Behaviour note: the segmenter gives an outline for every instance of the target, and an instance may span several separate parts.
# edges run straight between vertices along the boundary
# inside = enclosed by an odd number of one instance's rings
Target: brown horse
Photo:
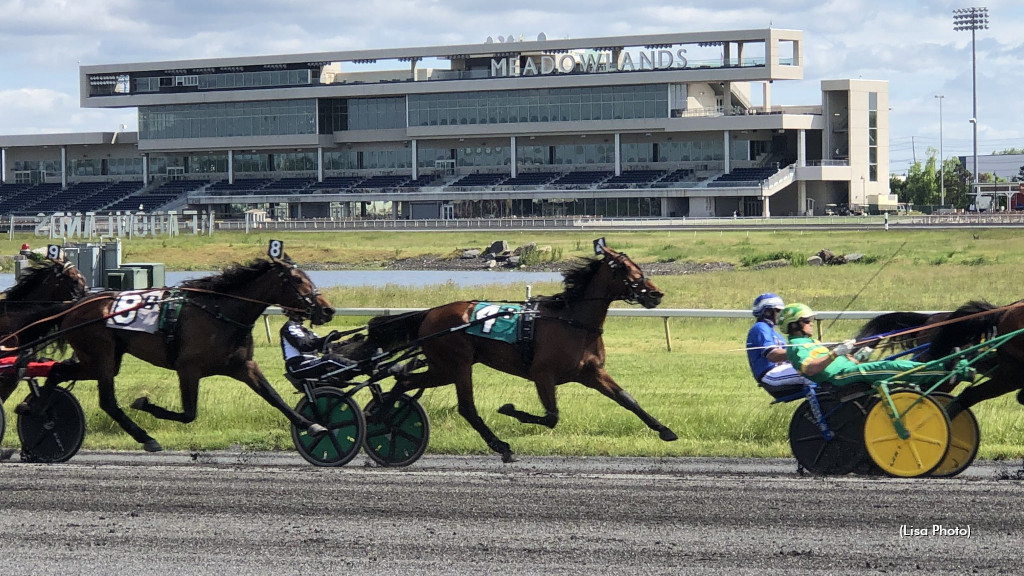
[[[910,344],[929,344],[917,358],[922,362],[947,357],[962,349],[978,344],[985,339],[1001,334],[1008,334],[1024,327],[1024,300],[1006,306],[998,307],[983,301],[971,301],[948,313],[927,314],[900,312],[877,316],[862,329],[858,341],[872,333],[905,332],[914,328],[922,328],[902,336]],[[991,357],[980,360],[976,366],[987,378],[965,388],[946,408],[951,418],[963,410],[985,400],[1018,390],[1018,402],[1024,403],[1024,335],[1019,335],[1003,343]]]
[[[243,382],[287,417],[299,429],[311,434],[322,434],[326,429],[301,416],[285,403],[264,376],[253,358],[252,327],[267,307],[274,304],[306,314],[314,324],[329,322],[334,312],[307,275],[282,255],[280,259],[258,260],[229,267],[221,274],[185,282],[179,287],[181,306],[175,323],[153,333],[111,328],[108,319],[126,318],[135,308],[124,308],[123,292],[101,292],[82,299],[60,321],[64,339],[74,350],[76,357],[54,365],[41,396],[61,382],[73,380],[97,380],[100,407],[149,452],[162,450],[161,445],[128,417],[118,405],[114,392],[114,380],[126,352],[153,365],[177,371],[183,412],[175,412],[153,404],[144,396],[130,405],[162,419],[188,423],[196,418],[199,379],[214,375],[228,376]],[[148,307],[144,302],[137,309]]]
[[[63,303],[79,299],[87,293],[87,282],[78,269],[71,263],[59,258],[54,260],[44,260],[22,271],[14,285],[3,292],[0,299],[0,347],[14,352],[20,345],[30,345],[42,339],[56,327],[52,322],[35,322],[66,309]],[[0,402],[7,400],[18,385],[17,373],[9,371],[0,376]]]
[[[627,255],[605,247],[602,242],[594,247],[601,255],[563,273],[565,291],[552,297],[539,299],[533,342],[522,346],[471,334],[465,329],[481,319],[472,317],[477,301],[456,302],[396,317],[379,317],[371,321],[368,331],[369,346],[390,349],[397,345],[419,342],[428,368],[425,372],[400,371],[392,393],[455,384],[459,413],[481,436],[489,448],[501,455],[504,462],[514,461],[511,446],[498,438],[478,414],[473,397],[472,365],[478,363],[534,382],[545,414],[538,416],[517,409],[511,404],[504,405],[497,411],[526,423],[555,427],[559,419],[555,386],[574,381],[599,391],[636,415],[666,441],[677,440],[676,434],[642,409],[634,399],[615,382],[605,369],[605,352],[602,334],[610,303],[617,300],[640,304],[647,308],[657,307],[663,295]]]

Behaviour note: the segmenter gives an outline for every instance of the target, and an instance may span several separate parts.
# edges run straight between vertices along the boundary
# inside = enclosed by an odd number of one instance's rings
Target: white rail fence
[[[667,351],[672,351],[670,324],[670,318],[719,318],[752,320],[751,312],[747,310],[703,309],[646,309],[612,308],[609,312],[609,317],[663,318],[664,331]],[[843,320],[869,320],[877,316],[888,313],[888,311],[817,311],[816,316],[816,330],[820,338],[822,321]],[[421,310],[425,308],[335,308],[335,316],[371,317],[380,316],[391,316]],[[263,315],[268,342],[272,339],[268,316],[283,314],[279,307],[269,307]],[[928,314],[936,313],[939,311],[917,311]]]

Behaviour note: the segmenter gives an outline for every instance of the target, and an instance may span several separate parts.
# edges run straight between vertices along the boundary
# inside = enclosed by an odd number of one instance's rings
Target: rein
[[[860,344],[888,338],[893,338],[940,327],[992,314],[1005,312],[1014,308],[1024,306],[1024,301],[1020,301],[1011,304],[975,313],[960,317],[920,326],[893,333],[868,337],[858,342]]]

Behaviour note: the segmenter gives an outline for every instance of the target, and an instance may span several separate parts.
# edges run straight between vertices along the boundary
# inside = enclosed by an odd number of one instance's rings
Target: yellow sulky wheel
[[[951,438],[949,450],[945,458],[935,470],[931,472],[931,476],[940,477],[952,477],[958,475],[974,461],[980,445],[980,430],[978,422],[974,414],[968,409],[963,409],[951,422]],[[929,395],[944,407],[953,399],[952,395],[941,393],[933,393]]]
[[[870,408],[865,422],[864,433],[865,443],[868,453],[877,466],[890,475],[901,477],[914,477],[928,474],[941,464],[948,451],[950,443],[950,423],[943,408],[935,401],[915,391],[901,390],[891,393],[892,401],[909,436],[905,439],[900,437],[888,410],[888,405],[882,397]]]

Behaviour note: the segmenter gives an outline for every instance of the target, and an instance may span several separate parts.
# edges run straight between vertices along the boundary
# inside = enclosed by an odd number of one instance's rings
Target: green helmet
[[[790,324],[805,318],[810,318],[815,316],[815,312],[807,305],[800,303],[794,303],[785,307],[780,314],[778,322],[783,332],[788,332]]]

